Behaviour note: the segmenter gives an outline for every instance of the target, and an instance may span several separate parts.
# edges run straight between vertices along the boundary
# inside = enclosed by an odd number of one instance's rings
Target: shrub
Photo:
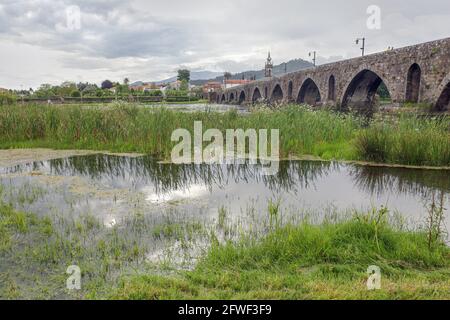
[[[71,97],[72,97],[76,98],[81,97],[81,93],[77,90],[75,90],[71,92]]]
[[[15,103],[17,99],[18,98],[14,95],[8,92],[0,92],[0,106],[7,105],[11,105]]]

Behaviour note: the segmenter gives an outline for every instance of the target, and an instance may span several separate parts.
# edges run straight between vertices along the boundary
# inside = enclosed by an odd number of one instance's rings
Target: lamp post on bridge
[[[361,41],[362,43],[362,48],[361,46],[362,56],[366,55],[365,54],[365,40],[367,40],[363,37],[364,38],[357,38],[356,41],[357,46]]]
[[[313,56],[311,57],[313,57],[312,61],[315,68],[316,64],[316,51],[311,52],[309,53],[309,57]]]

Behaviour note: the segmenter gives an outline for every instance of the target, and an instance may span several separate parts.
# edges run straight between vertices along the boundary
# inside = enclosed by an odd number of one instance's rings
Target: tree
[[[190,71],[186,69],[180,69],[182,70],[178,70],[178,75],[177,80],[181,82],[184,82],[182,81],[189,83],[190,81]]]
[[[123,82],[124,84],[128,86],[128,85],[130,81],[128,78],[125,78]]]
[[[188,91],[189,89],[189,82],[185,80],[182,80],[180,86],[180,90],[183,91]]]
[[[77,87],[77,89],[81,92],[85,92],[89,90],[92,90],[92,88],[98,88],[97,85],[92,83],[92,84],[88,82],[80,82],[76,85]]]
[[[54,88],[51,84],[42,84],[34,93],[35,96],[39,98],[47,98],[51,97],[55,95]]]
[[[116,93],[120,95],[125,95],[129,94],[130,91],[128,85],[122,85],[118,84],[114,87],[116,87]]]
[[[224,75],[224,79],[227,80],[231,79],[232,75],[230,72],[225,72]]]
[[[102,82],[101,87],[103,89],[111,89],[113,87],[113,83],[109,80],[106,80]]]
[[[57,96],[63,97],[67,97],[71,95],[71,93],[75,90],[77,90],[77,87],[75,83],[74,82],[66,81],[59,86],[57,86],[53,87],[53,90]]]

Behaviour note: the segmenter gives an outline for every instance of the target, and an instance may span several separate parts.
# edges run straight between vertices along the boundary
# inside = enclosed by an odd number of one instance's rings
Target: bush
[[[169,97],[186,97],[188,96],[188,92],[183,90],[167,90],[166,92],[166,96]]]
[[[18,98],[14,95],[8,92],[0,92],[0,106],[7,105],[11,105],[15,103],[17,99]]]
[[[72,97],[76,98],[81,97],[81,93],[77,90],[75,90],[71,92],[71,97]]]
[[[155,96],[159,97],[163,96],[163,94],[161,90],[152,90],[150,91],[145,91],[144,94],[146,96],[153,96],[151,97]]]

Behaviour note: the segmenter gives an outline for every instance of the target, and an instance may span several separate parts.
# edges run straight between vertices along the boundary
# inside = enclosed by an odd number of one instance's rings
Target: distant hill
[[[280,76],[286,73],[290,73],[306,69],[313,67],[313,64],[307,61],[300,59],[296,59],[294,60],[290,60],[289,62],[280,64],[274,66],[273,71],[273,76]],[[243,79],[241,78],[249,79],[255,75],[257,80],[264,78],[264,69],[255,71],[246,71],[234,74],[233,74],[231,79]],[[190,84],[198,85],[202,85],[209,81],[214,81],[223,82],[223,73],[220,75],[213,79],[203,80],[204,79],[196,80],[192,80]]]
[[[274,66],[273,71],[274,76],[279,76],[284,74],[286,69],[287,73],[295,72],[298,71],[313,67],[313,64],[307,61],[300,59],[296,59],[288,62],[277,65]],[[212,81],[223,82],[223,72],[200,71],[198,72],[191,72],[191,84],[196,85],[202,85],[207,82]],[[232,75],[232,79],[243,79],[241,78],[249,79],[255,75],[257,80],[264,78],[264,69],[260,70],[246,71],[238,73]],[[158,85],[165,83],[173,82],[177,80],[177,75],[172,77],[164,80],[153,82]],[[145,82],[141,81],[137,81],[131,84],[133,86],[139,86],[144,84]]]
[[[199,72],[193,71],[195,72],[191,72],[191,81],[196,81],[201,80],[210,79],[214,78],[223,74],[222,72],[202,71],[197,71]],[[153,82],[158,85],[173,82],[177,80],[177,76],[173,76],[173,77],[164,80]]]
[[[145,83],[142,81],[137,81],[132,83],[129,85],[134,87],[135,86],[143,86]]]

